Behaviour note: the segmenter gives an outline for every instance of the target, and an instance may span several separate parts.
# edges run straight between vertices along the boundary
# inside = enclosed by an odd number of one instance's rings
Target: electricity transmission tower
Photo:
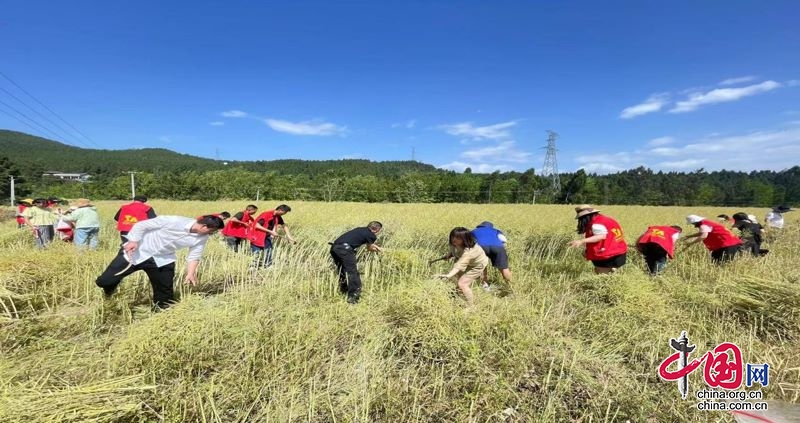
[[[558,171],[556,155],[557,150],[556,147],[556,140],[559,136],[555,131],[547,130],[548,136],[546,150],[546,155],[541,175],[549,178],[552,182],[551,188],[554,194],[558,194],[561,190],[561,185]]]

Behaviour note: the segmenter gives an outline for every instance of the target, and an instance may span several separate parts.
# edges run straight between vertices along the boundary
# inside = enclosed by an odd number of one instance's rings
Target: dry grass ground
[[[800,236],[798,217],[787,213],[788,228],[761,259],[743,258],[723,267],[711,266],[707,251],[700,244],[681,251],[661,277],[647,277],[642,260],[630,252],[628,265],[614,276],[595,276],[578,251],[565,248],[576,237],[571,206],[491,205],[428,205],[289,202],[293,209],[286,219],[299,243],[277,245],[275,267],[253,274],[248,271],[250,256],[227,251],[219,236],[209,241],[200,272],[201,284],[196,288],[180,287],[181,303],[164,313],[149,313],[150,287],[142,273],[128,278],[112,301],[105,301],[93,281],[113,257],[119,244],[111,219],[119,203],[108,202],[98,207],[105,220],[100,251],[79,253],[71,245],[56,243],[44,251],[34,251],[30,234],[9,221],[0,224],[0,422],[76,421],[202,421],[207,422],[284,421],[387,421],[632,421],[636,422],[731,421],[729,414],[696,411],[696,400],[681,400],[674,383],[661,382],[655,368],[671,352],[667,341],[686,329],[699,354],[726,340],[740,345],[745,362],[770,364],[770,385],[764,389],[765,399],[797,402],[800,394],[800,269],[797,264]],[[445,252],[447,232],[454,226],[471,226],[488,219],[508,234],[514,286],[504,286],[497,272],[490,273],[498,288],[490,294],[476,289],[476,307],[467,311],[451,285],[429,277],[447,269],[447,262],[428,266],[426,261]],[[349,306],[338,294],[326,242],[348,229],[371,221],[380,219],[386,227],[380,239],[386,253],[361,257],[365,296],[359,306]],[[702,208],[608,206],[602,211],[620,220],[630,244],[650,224],[683,224],[689,212],[707,216],[738,211]],[[235,212],[247,203],[155,202],[157,213],[191,216],[224,210]],[[690,394],[704,386],[699,371],[691,375]],[[262,209],[280,203],[262,202]]]

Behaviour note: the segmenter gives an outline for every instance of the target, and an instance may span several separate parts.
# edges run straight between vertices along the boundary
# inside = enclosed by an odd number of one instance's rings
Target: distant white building
[[[63,180],[81,182],[88,182],[91,176],[87,173],[69,173],[57,171],[48,171],[43,173],[43,177],[49,177]]]

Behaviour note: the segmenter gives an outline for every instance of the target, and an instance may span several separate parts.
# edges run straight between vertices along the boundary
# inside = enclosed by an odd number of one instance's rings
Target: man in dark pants
[[[357,248],[366,243],[368,251],[375,252],[379,252],[383,250],[375,244],[377,238],[376,234],[382,230],[382,223],[376,221],[372,221],[365,227],[361,227],[350,230],[339,237],[331,244],[330,254],[335,264],[339,280],[339,287],[341,292],[347,294],[347,301],[351,304],[357,304],[360,298],[361,288],[361,281],[357,266],[357,259],[356,254]]]
[[[211,214],[195,219],[177,216],[162,216],[136,223],[127,235],[128,240],[115,258],[97,279],[96,284],[103,289],[107,298],[113,295],[123,278],[139,270],[143,270],[147,274],[153,289],[153,302],[155,311],[169,307],[174,301],[173,281],[175,272],[176,250],[188,247],[186,282],[196,286],[197,280],[196,272],[207,238],[224,226],[222,219]]]

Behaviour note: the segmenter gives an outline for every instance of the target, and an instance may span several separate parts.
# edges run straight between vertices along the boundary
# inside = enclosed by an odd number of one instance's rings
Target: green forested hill
[[[196,170],[203,171],[221,168],[222,164],[216,161],[173,152],[169,150],[154,148],[130,150],[105,150],[80,148],[15,131],[0,130],[0,155],[7,157],[25,173],[39,173],[46,170],[55,170],[67,172],[85,172],[94,175],[116,173],[127,171],[165,171]]]
[[[313,176],[327,172],[345,175],[397,176],[409,172],[442,172],[433,166],[413,161],[374,162],[367,160],[337,160],[315,161],[293,160],[257,161],[226,162],[177,153],[166,149],[155,148],[120,150],[105,150],[80,148],[15,131],[0,130],[0,156],[5,156],[23,172],[31,176],[50,170],[69,172],[87,172],[95,177],[107,175],[117,175],[121,172],[136,171],[159,173],[181,172],[190,170],[200,172],[236,167],[240,167],[249,171],[296,175],[301,174]]]

